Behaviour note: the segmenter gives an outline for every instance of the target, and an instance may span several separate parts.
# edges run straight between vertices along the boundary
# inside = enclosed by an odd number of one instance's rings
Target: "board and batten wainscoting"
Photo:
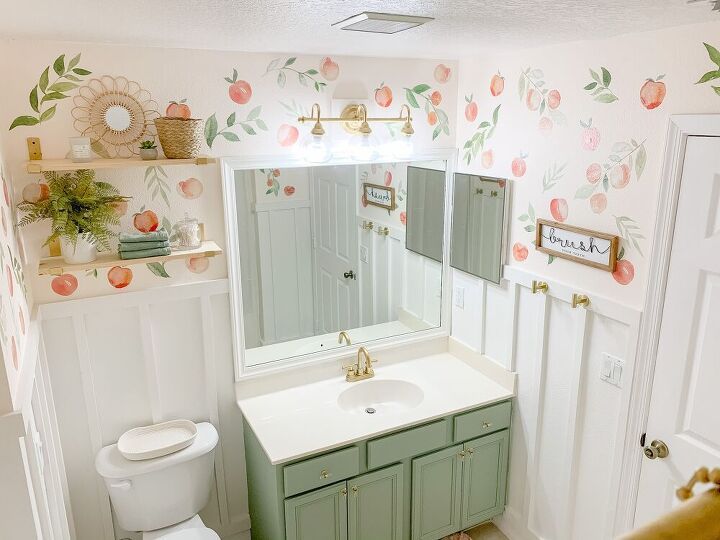
[[[186,418],[196,421],[209,421],[217,427],[220,438],[215,457],[215,484],[209,504],[201,514],[203,520],[225,539],[248,539],[249,523],[241,415],[235,401],[229,308],[228,281],[223,279],[43,305],[41,309],[42,331],[52,384],[76,537],[82,539],[111,540],[125,538],[138,539],[139,535],[114,529],[110,503],[104,484],[94,467],[95,456],[100,447],[114,443],[126,429],[176,418]]]
[[[507,506],[498,524],[510,538],[539,540],[604,539],[616,536],[622,503],[618,500],[628,409],[641,312],[614,301],[588,293],[591,302],[588,308],[571,308],[571,295],[587,291],[538,276],[506,265],[503,281],[497,286],[456,270],[453,276],[454,288],[464,288],[464,309],[453,306],[453,337],[519,375],[510,446],[510,465]],[[620,389],[600,379],[603,352],[625,361]],[[531,282],[543,278],[549,285],[547,293],[531,294]]]

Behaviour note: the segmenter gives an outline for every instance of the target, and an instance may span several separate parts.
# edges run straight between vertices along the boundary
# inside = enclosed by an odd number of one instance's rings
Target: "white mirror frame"
[[[239,170],[310,167],[344,165],[358,165],[366,163],[398,163],[442,160],[446,162],[445,211],[445,227],[443,239],[441,322],[440,327],[374,340],[359,345],[368,345],[375,351],[450,335],[451,322],[452,274],[449,264],[454,177],[457,148],[443,148],[420,152],[406,159],[380,158],[371,162],[365,162],[348,159],[334,159],[324,164],[313,164],[297,157],[273,156],[226,157],[220,159],[226,234],[226,254],[229,286],[234,364],[236,381],[259,376],[306,364],[327,363],[356,353],[357,347],[345,347],[296,356],[261,365],[249,366],[245,364],[245,344],[241,277],[235,183],[235,172]]]

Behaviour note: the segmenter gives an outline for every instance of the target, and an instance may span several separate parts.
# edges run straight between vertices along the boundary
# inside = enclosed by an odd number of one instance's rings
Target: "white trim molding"
[[[639,336],[632,388],[627,407],[627,421],[618,440],[624,442],[621,468],[617,477],[617,497],[613,530],[614,536],[631,529],[634,523],[642,458],[639,445],[639,438],[644,431],[647,423],[657,350],[675,223],[686,146],[689,137],[720,137],[720,114],[690,114],[670,116],[659,195],[642,320],[639,331]]]

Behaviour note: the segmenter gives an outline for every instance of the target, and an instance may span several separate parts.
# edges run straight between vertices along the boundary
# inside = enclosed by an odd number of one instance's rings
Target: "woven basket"
[[[162,117],[154,120],[162,150],[167,158],[174,159],[185,159],[194,158],[199,155],[203,138],[203,130],[202,119],[189,119]]]

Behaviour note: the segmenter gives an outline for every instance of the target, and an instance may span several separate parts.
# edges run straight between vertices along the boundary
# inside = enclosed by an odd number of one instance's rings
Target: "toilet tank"
[[[197,423],[197,437],[192,444],[184,449],[169,455],[142,461],[126,460],[118,450],[116,444],[102,448],[96,457],[95,463],[97,471],[104,479],[118,523],[126,531],[149,531],[169,526],[193,517],[207,504],[212,486],[215,448],[218,441],[218,433],[211,423]]]

